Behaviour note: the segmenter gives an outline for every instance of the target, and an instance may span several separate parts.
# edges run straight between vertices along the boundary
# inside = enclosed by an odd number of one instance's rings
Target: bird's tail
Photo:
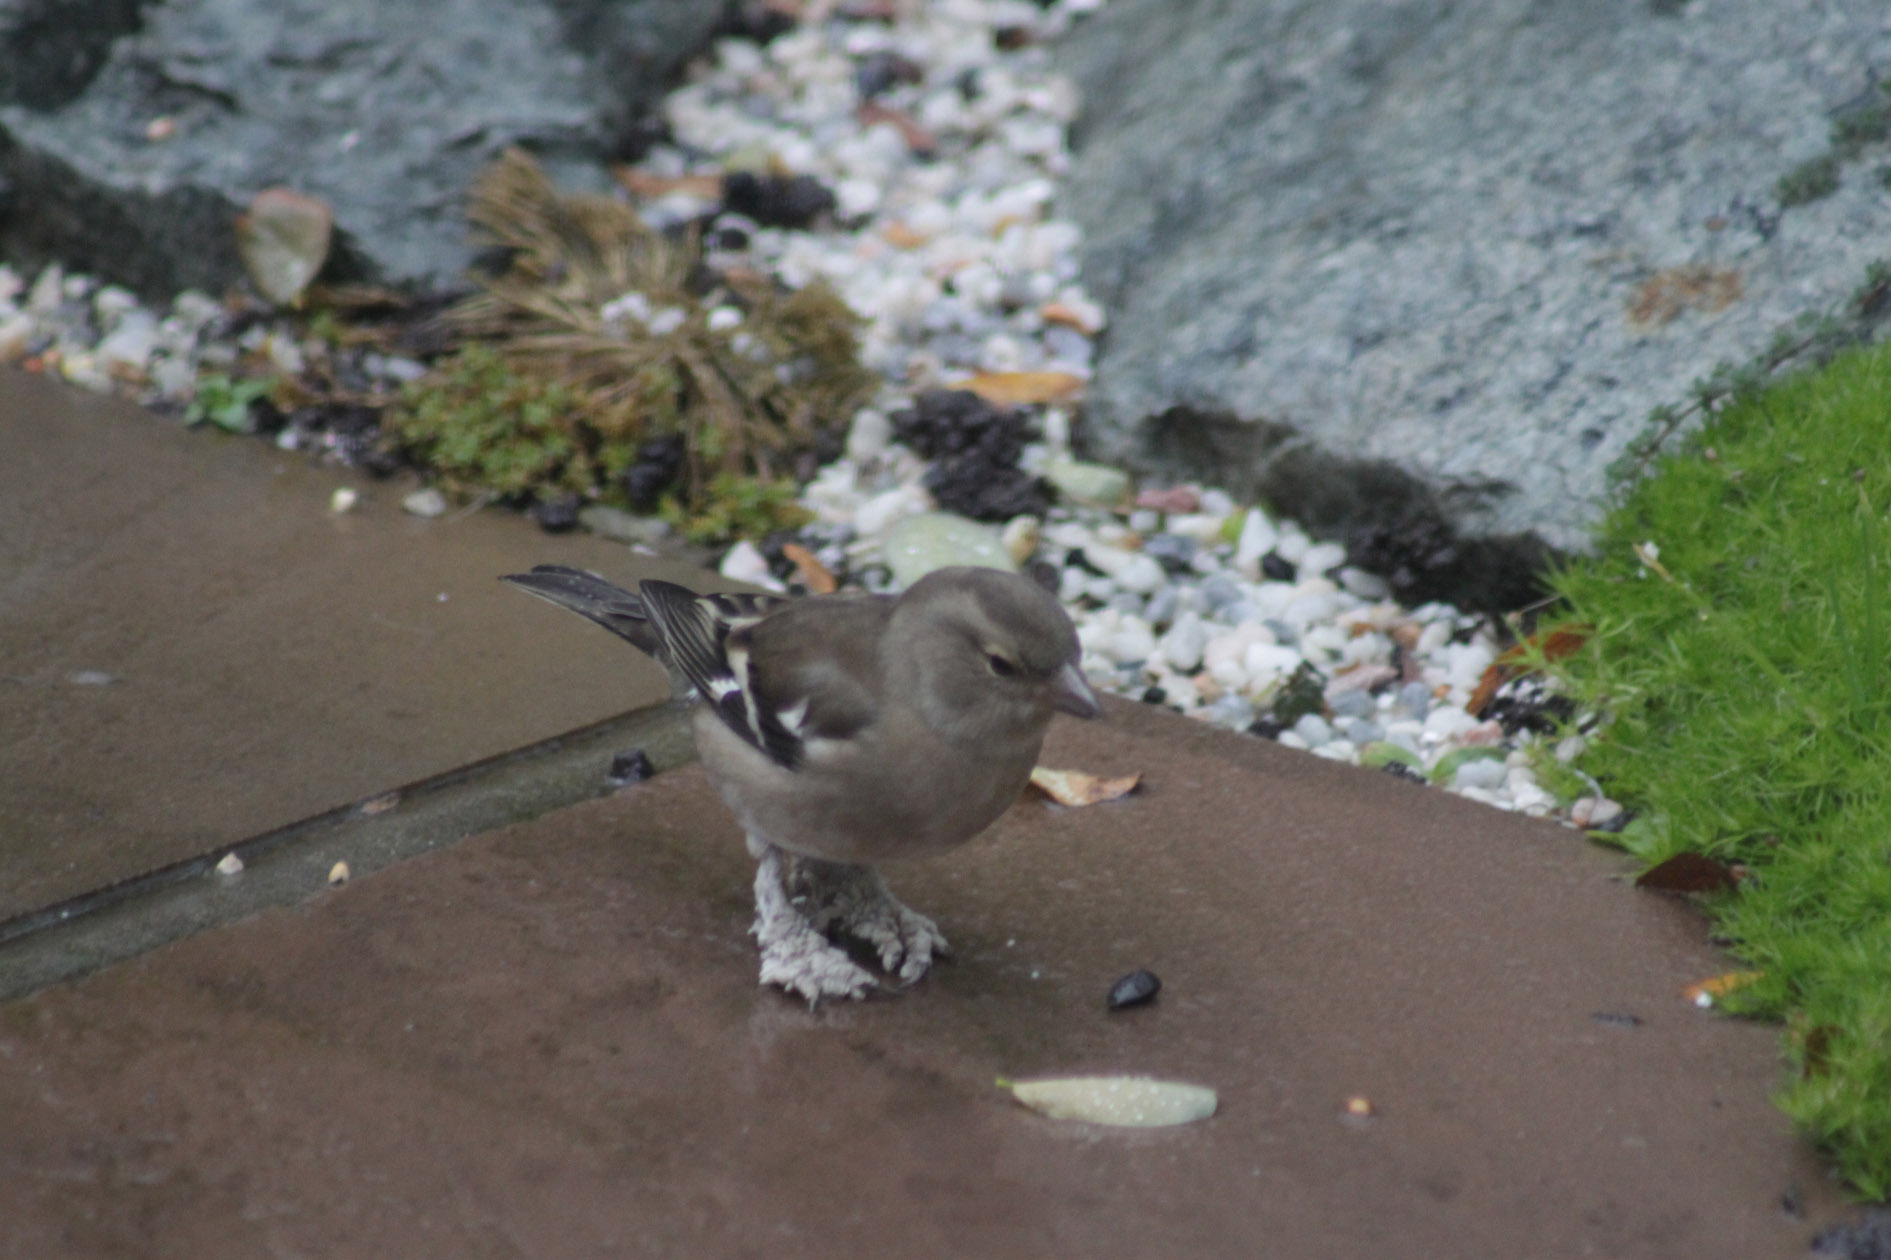
[[[668,666],[657,630],[651,623],[642,599],[586,571],[562,565],[538,565],[528,573],[502,576],[501,580],[578,614],[609,630]]]

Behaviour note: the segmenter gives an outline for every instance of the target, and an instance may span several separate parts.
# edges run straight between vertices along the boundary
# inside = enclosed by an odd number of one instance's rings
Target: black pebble
[[[811,176],[762,176],[747,172],[732,172],[723,179],[724,208],[745,215],[762,225],[795,228],[805,227],[816,217],[835,208],[837,202],[832,192]]]
[[[618,752],[614,757],[607,775],[607,783],[615,789],[642,782],[652,777],[655,772],[654,767],[645,751],[639,747]]]
[[[568,533],[577,526],[580,503],[576,494],[566,494],[547,500],[535,501],[530,510],[530,514],[547,533]]]
[[[900,83],[914,83],[923,81],[924,69],[910,60],[888,50],[867,55],[857,64],[855,74],[857,90],[862,100],[870,100]]]
[[[1297,567],[1273,550],[1261,557],[1260,567],[1264,577],[1270,580],[1291,582],[1296,579]]]
[[[1287,724],[1272,716],[1263,716],[1256,719],[1248,728],[1248,733],[1261,738],[1273,740],[1278,738],[1280,734],[1288,728]]]
[[[1393,776],[1422,784],[1426,782],[1425,776],[1418,770],[1405,762],[1394,759],[1386,762],[1381,768],[1384,772]]]
[[[1152,971],[1138,970],[1119,979],[1110,989],[1107,1000],[1107,1008],[1114,1011],[1147,1003],[1153,1000],[1161,989],[1162,982]]]
[[[934,389],[919,394],[913,407],[894,413],[891,418],[900,439],[933,463],[923,482],[942,508],[977,520],[1002,521],[1021,514],[1042,516],[1050,504],[1050,485],[1016,467],[1016,462],[1030,436],[1029,425],[1015,413],[996,409],[969,391]]]
[[[633,464],[624,472],[624,483],[627,496],[634,510],[645,513],[653,512],[659,505],[662,494],[673,482],[682,468],[686,453],[684,441],[681,435],[671,434],[648,439],[639,445]]]
[[[1151,686],[1143,692],[1140,698],[1143,703],[1158,705],[1166,704],[1168,699],[1166,691],[1158,686]]]

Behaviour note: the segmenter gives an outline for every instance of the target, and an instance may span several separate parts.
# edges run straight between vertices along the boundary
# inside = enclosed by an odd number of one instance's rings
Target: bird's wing
[[[641,603],[671,662],[732,731],[784,768],[798,768],[805,752],[800,732],[784,721],[783,710],[764,698],[754,685],[747,631],[767,620],[788,602],[778,597],[736,594],[700,595],[674,584],[651,580],[640,583]]]
[[[780,715],[784,724],[804,742],[809,739],[843,740],[853,738],[873,723],[882,710],[879,648],[885,635],[893,600],[888,597],[847,597],[804,600],[731,636],[749,662],[749,686],[762,705]]]

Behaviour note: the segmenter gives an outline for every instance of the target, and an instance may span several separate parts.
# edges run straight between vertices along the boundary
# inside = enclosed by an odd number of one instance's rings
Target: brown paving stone
[[[554,538],[498,512],[422,521],[399,511],[400,483],[378,485],[255,440],[184,431],[139,409],[15,372],[0,371],[0,919],[664,698],[664,675],[605,636],[501,586],[495,576],[537,562],[577,563],[623,580],[645,575],[695,582],[701,575],[586,536]],[[342,517],[326,510],[333,487],[362,484],[367,506]],[[96,669],[122,680],[107,686],[73,685],[71,674]]]
[[[892,874],[907,900],[938,917],[960,953],[909,994],[812,1012],[754,985],[746,858],[697,767],[412,861],[291,910],[277,910],[0,1009],[0,1256],[786,1256],[1753,1257],[1795,1254],[1839,1206],[1817,1163],[1766,1099],[1776,1076],[1775,1031],[1692,1010],[1679,988],[1724,967],[1687,907],[1624,886],[1617,861],[1557,827],[1119,704],[1108,723],[1056,728],[1047,763],[1147,775],[1147,790],[1124,803],[1068,812],[1027,800],[967,850]],[[1006,1101],[994,1076],[1129,1070],[1197,1080],[1221,1090],[1220,1114],[1183,1130],[1131,1133],[1049,1122]],[[1157,970],[1166,986],[1153,1008],[1105,1014],[1109,983],[1137,966]],[[1378,1115],[1356,1126],[1340,1116],[1349,1096],[1370,1097]],[[1790,1185],[1804,1192],[1808,1219],[1786,1219],[1778,1203]],[[1596,1022],[1593,1012],[1636,1015],[1638,1027]]]

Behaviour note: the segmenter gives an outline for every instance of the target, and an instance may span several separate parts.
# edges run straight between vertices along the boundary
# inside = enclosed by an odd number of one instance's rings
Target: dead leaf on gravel
[[[832,594],[837,588],[837,579],[806,547],[796,543],[787,543],[782,546],[783,555],[795,565],[799,579],[814,594]]]
[[[653,200],[675,192],[681,192],[706,201],[720,201],[723,194],[722,178],[718,175],[700,174],[673,176],[661,176],[626,166],[617,166],[611,171],[621,186],[634,197],[640,200]]]
[[[969,390],[991,405],[1004,407],[1051,402],[1067,398],[1082,390],[1084,379],[1069,373],[1046,371],[1021,371],[1017,372],[980,372],[957,384],[957,388]]]
[[[1717,892],[1735,888],[1737,880],[1731,866],[1719,860],[1699,853],[1686,852],[1675,855],[1644,872],[1635,880],[1635,887],[1666,893],[1689,894]]]
[[[1507,649],[1486,669],[1465,708],[1471,714],[1480,717],[1504,684],[1535,671],[1535,660],[1555,662],[1574,655],[1594,633],[1594,627],[1584,623],[1557,627],[1531,636]]]
[[[1055,770],[1039,766],[1032,771],[1030,784],[1059,804],[1069,806],[1086,806],[1121,798],[1135,789],[1140,781],[1140,773],[1119,777],[1107,778],[1078,771]]]
[[[238,253],[259,293],[276,306],[294,305],[326,262],[330,249],[334,214],[325,202],[284,187],[263,189],[251,200],[247,212],[238,216],[235,226]]]

